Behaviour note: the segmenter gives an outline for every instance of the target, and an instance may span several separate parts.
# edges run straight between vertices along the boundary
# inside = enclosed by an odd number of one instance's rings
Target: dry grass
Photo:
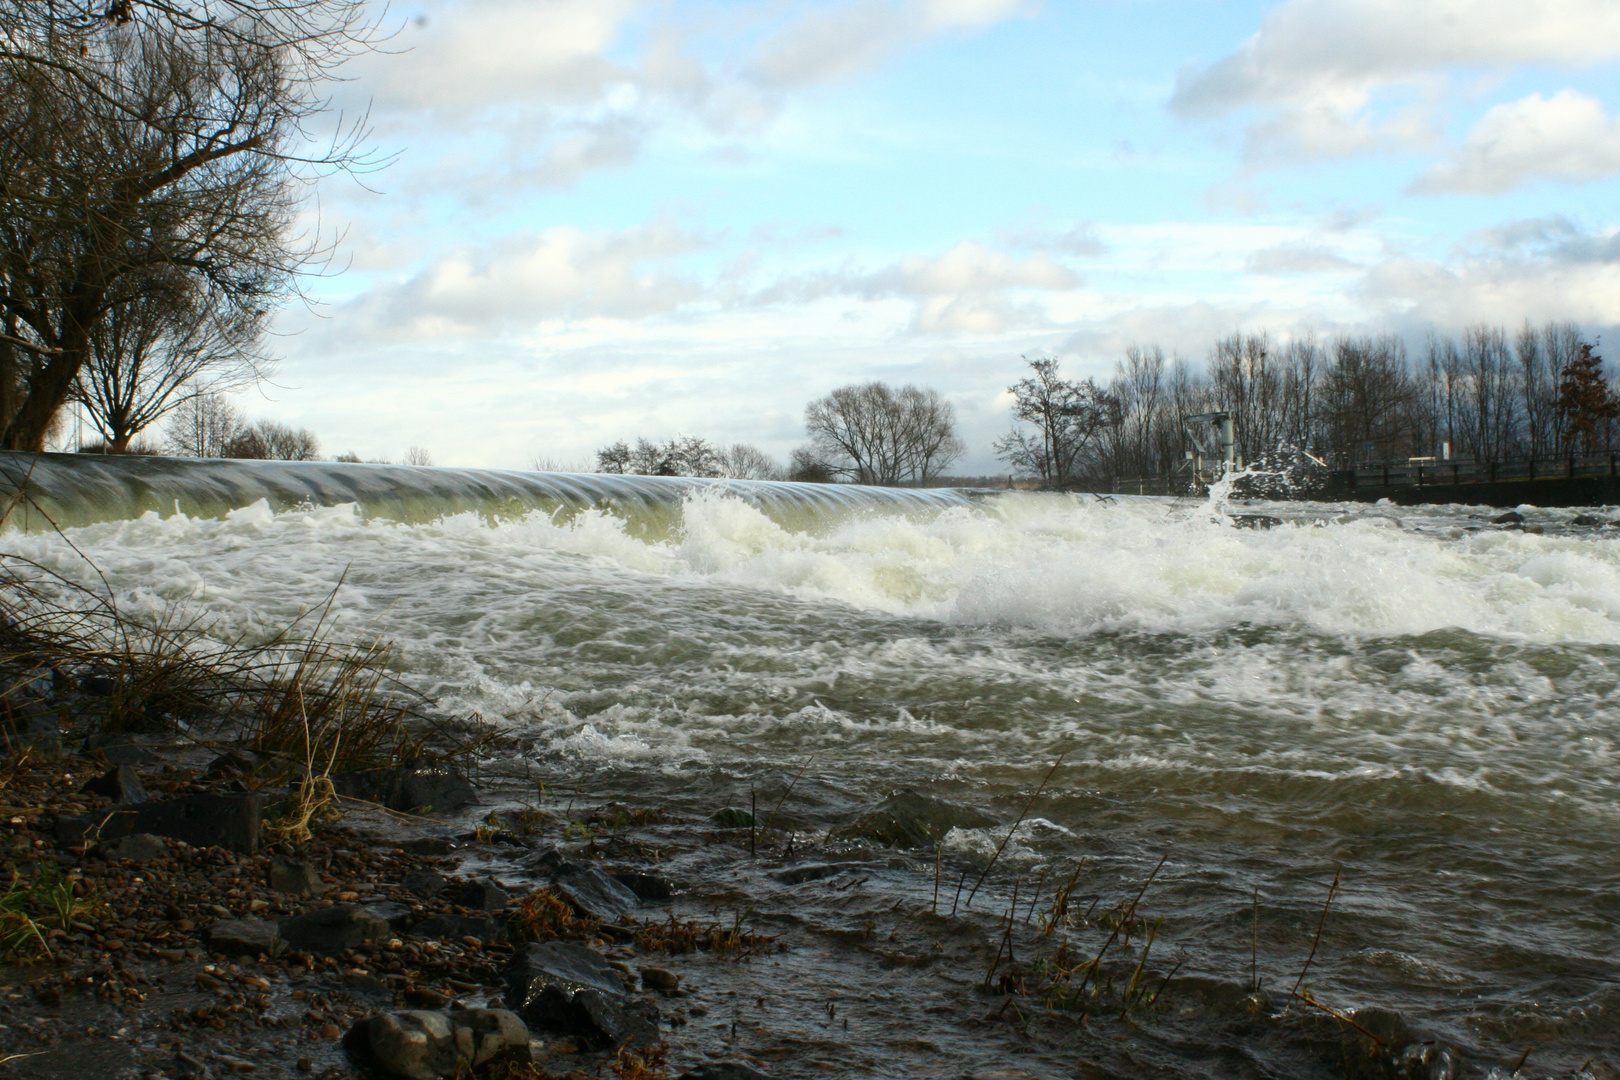
[[[527,941],[544,941],[563,937],[578,936],[595,932],[597,921],[575,917],[571,907],[550,887],[542,887],[521,899],[508,917],[510,925],[521,939]]]

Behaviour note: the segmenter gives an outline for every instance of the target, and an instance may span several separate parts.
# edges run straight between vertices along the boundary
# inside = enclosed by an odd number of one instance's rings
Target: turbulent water
[[[988,808],[1010,822],[1060,754],[1064,762],[999,866],[1008,878],[1090,857],[1085,890],[1107,900],[1169,856],[1145,903],[1192,972],[1235,982],[1258,972],[1286,990],[1311,946],[1330,879],[1343,879],[1308,979],[1323,1001],[1388,1007],[1489,1062],[1532,1046],[1548,1075],[1616,1052],[1620,1027],[1620,529],[1571,524],[1575,511],[1524,511],[1544,533],[1491,527],[1482,508],[1281,504],[1243,509],[1285,518],[1276,529],[1241,529],[1206,503],[1025,494],[803,497],[788,487],[641,483],[642,502],[606,501],[589,479],[537,478],[491,507],[392,515],[378,499],[360,506],[306,475],[300,499],[268,492],[217,518],[176,513],[164,488],[140,516],[4,537],[4,548],[81,578],[90,559],[132,610],[206,609],[226,634],[272,627],[333,592],[340,626],[393,639],[401,671],[454,712],[476,712],[527,737],[532,768],[598,796],[664,802],[702,813],[807,771],[789,806],[807,828],[839,821],[856,807],[907,785]],[[1181,1055],[1213,1074],[1266,1075],[1256,1064],[1211,1064],[1224,1037],[1205,1031],[1198,1041],[1168,1039],[1141,1075],[1162,1075]],[[74,503],[69,464],[55,465],[54,515],[82,522],[141,509],[100,489]],[[933,1051],[896,1047],[857,1075],[914,1075],[904,1057],[969,1052],[936,1038]],[[969,864],[1005,831],[957,830],[944,856]],[[350,493],[413,483],[402,471],[350,475]],[[893,886],[922,896],[932,886],[932,851],[925,871]]]

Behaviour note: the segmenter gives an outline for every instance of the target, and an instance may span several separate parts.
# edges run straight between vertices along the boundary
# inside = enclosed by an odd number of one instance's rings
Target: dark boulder
[[[623,885],[597,868],[587,866],[570,873],[560,874],[552,878],[552,887],[557,894],[579,917],[608,921],[630,913],[639,906],[638,897]]]
[[[236,779],[251,775],[258,768],[259,756],[253,752],[244,749],[232,748],[221,753],[208,765],[203,774],[203,778],[209,780],[221,780]]]
[[[446,880],[442,874],[431,870],[417,870],[407,874],[401,878],[401,885],[411,894],[420,898],[431,898],[440,894],[446,888]]]
[[[1510,510],[1492,519],[1492,523],[1500,525],[1517,524],[1522,524],[1525,520],[1524,516],[1516,511]]]
[[[718,827],[729,829],[750,828],[756,824],[753,814],[748,811],[727,807],[715,812],[711,818]]]
[[[246,852],[255,851],[260,841],[264,797],[256,793],[229,793],[225,794],[196,794],[165,801],[142,803],[130,817],[128,832],[146,832],[179,840],[196,847],[218,846]]]
[[[147,802],[148,796],[137,770],[131,765],[118,765],[87,782],[80,789],[81,793],[96,795],[107,798],[116,804],[125,805]]]
[[[930,846],[938,844],[952,828],[986,828],[998,824],[997,819],[977,809],[907,789],[893,795],[864,813],[853,822],[831,832],[834,839],[861,840],[904,848]]]
[[[380,901],[364,905],[367,911],[385,920],[393,932],[400,933],[410,926],[415,918],[410,907],[405,904],[394,901]]]
[[[206,943],[210,951],[227,955],[256,957],[260,955],[275,956],[282,950],[283,943],[276,923],[267,920],[251,919],[221,919],[211,924],[206,933]]]
[[[610,876],[618,883],[633,893],[642,901],[667,901],[673,898],[675,890],[673,883],[669,879],[659,876],[636,872],[614,872]]]
[[[267,874],[267,884],[273,891],[289,895],[306,896],[318,896],[329,888],[315,869],[304,862],[278,855],[271,858]]]
[[[619,976],[603,957],[586,947],[557,941],[526,945],[514,955],[505,968],[506,1003],[533,1027],[570,1037],[590,1048],[600,1049],[654,1042],[659,1038],[655,1018],[645,1014],[645,1004],[631,1001]]]
[[[424,812],[453,810],[477,803],[477,793],[469,781],[457,771],[447,766],[411,763],[396,767],[332,773],[329,777],[337,795],[382,805],[398,812]]]
[[[306,912],[283,921],[280,927],[281,935],[291,947],[301,951],[326,955],[336,954],[368,942],[387,940],[393,931],[386,918],[357,905],[340,905]]]
[[[500,887],[493,879],[484,878],[469,882],[454,894],[452,902],[457,906],[474,910],[495,912],[505,909],[511,901],[510,894]]]

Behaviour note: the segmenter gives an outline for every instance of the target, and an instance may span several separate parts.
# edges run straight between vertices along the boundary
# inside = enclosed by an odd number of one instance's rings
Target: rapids
[[[1272,530],[1239,529],[1205,502],[1010,493],[881,492],[801,486],[379,468],[47,459],[33,472],[37,501],[65,530],[12,529],[2,548],[85,582],[102,574],[128,611],[206,611],[222,635],[264,633],[331,594],[338,627],[392,639],[400,673],[453,714],[475,713],[523,738],[523,774],[597,798],[656,803],[703,816],[757,788],[773,796],[809,762],[788,806],[807,831],[821,830],[904,786],[983,806],[1010,822],[1060,753],[1067,757],[991,880],[1003,906],[1013,880],[1090,858],[1084,892],[1108,903],[1170,853],[1144,907],[1166,918],[1164,956],[1179,948],[1190,972],[1236,985],[1256,966],[1274,992],[1294,983],[1336,869],[1343,880],[1308,980],[1322,1000],[1390,1008],[1489,1062],[1531,1047],[1549,1076],[1620,1048],[1620,528],[1572,526],[1573,511],[1521,509],[1543,534],[1492,528],[1483,508],[1267,504],[1244,509],[1285,518]],[[829,1054],[834,1075],[931,1075],[932,1064],[980,1054],[968,1035],[886,1035],[877,1020]],[[1290,1075],[1293,1069],[1209,1058],[1232,1037],[1206,1027],[1163,1037],[1129,1074]],[[981,865],[1005,830],[956,830],[945,847],[947,865]],[[889,895],[927,897],[934,852],[924,868],[888,874]],[[798,968],[807,1001],[857,976]],[[1029,1051],[1033,1075],[1072,1075],[1073,1055]],[[1257,889],[1260,925],[1257,951],[1249,926]]]

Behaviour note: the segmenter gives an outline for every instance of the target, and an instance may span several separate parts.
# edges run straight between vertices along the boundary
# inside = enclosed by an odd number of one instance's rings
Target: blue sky
[[[1620,81],[1620,5],[1610,0],[1069,0],[885,0],[647,3],[630,0],[435,0],[392,7],[393,47],[354,65],[337,98],[349,110],[370,105],[377,147],[398,157],[362,185],[338,176],[319,188],[319,224],[342,231],[345,272],[310,284],[316,305],[284,314],[277,380],[242,403],[248,412],[312,427],[330,451],[396,458],[417,444],[444,464],[526,468],[537,458],[582,464],[613,439],[691,434],[754,443],[782,459],[801,441],[804,403],[842,384],[874,378],[933,386],[954,401],[970,451],[958,471],[996,471],[988,444],[1008,426],[1006,390],[1025,355],[1058,354],[1071,374],[1107,377],[1125,346],[1139,341],[1200,360],[1214,336],[1241,329],[1287,336],[1393,330],[1414,341],[1480,321],[1574,319],[1597,335],[1620,323]]]

